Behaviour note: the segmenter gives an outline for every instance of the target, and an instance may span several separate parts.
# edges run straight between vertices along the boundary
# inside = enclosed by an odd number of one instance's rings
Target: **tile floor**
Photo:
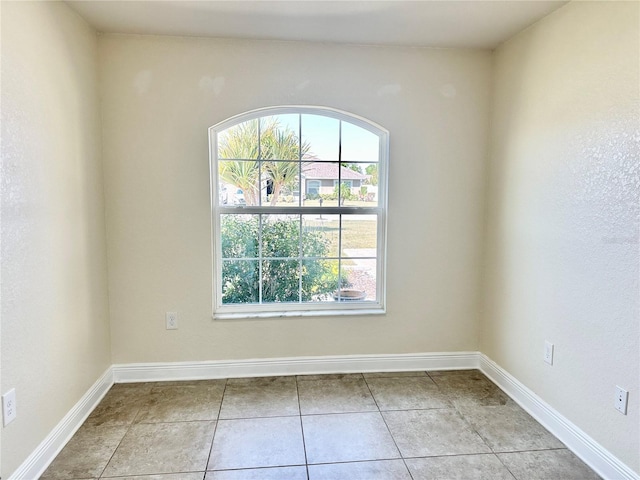
[[[500,480],[587,480],[599,477],[477,370],[442,372],[414,372],[318,375],[179,382],[116,384],[46,471],[41,479],[216,480],[293,480],[348,479],[371,480],[483,479]]]

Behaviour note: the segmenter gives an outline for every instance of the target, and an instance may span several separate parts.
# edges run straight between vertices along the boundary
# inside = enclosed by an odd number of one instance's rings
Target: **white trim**
[[[532,391],[484,354],[480,354],[479,362],[480,370],[503,390],[515,401],[561,441],[588,465],[601,476],[606,479],[624,480],[640,480],[640,476],[632,470],[583,431],[548,404]]]
[[[89,415],[95,408],[114,383],[112,367],[109,367],[106,371],[89,389],[39,445],[9,478],[9,480],[23,480],[39,478],[84,422]]]
[[[392,371],[448,370],[478,368],[478,352],[455,352],[449,353],[404,354],[390,355],[361,355],[283,358],[219,361],[163,363],[123,364],[113,366],[114,381],[119,383],[153,381],[186,380],[292,375]]]
[[[303,310],[297,310],[283,311],[281,307],[279,310],[256,312],[234,313],[213,313],[213,320],[232,320],[255,319],[281,318],[304,317],[335,316],[359,316],[382,315],[387,313],[379,304],[369,301],[351,301],[341,310],[313,310],[309,311]],[[365,308],[370,304],[372,308]],[[353,309],[346,309],[349,307],[353,307]]]

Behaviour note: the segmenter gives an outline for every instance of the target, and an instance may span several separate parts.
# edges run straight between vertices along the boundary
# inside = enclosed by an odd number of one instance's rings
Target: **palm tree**
[[[222,132],[219,136],[218,155],[219,161],[218,165],[220,178],[225,182],[243,190],[246,204],[255,206],[259,197],[259,191],[257,183],[258,173],[258,127],[258,119],[241,123]]]
[[[274,160],[263,164],[263,168],[267,175],[271,183],[271,193],[270,204],[275,206],[284,187],[294,185],[300,174],[299,169],[298,159],[309,151],[310,145],[305,141],[301,146],[298,137],[293,131],[280,129],[277,121],[266,126],[265,132],[261,135],[261,157],[266,160]],[[275,161],[277,160],[291,160],[289,161]]]
[[[276,117],[268,117],[245,122],[237,125],[229,129],[219,136],[219,148],[218,153],[220,178],[226,182],[244,190],[246,205],[257,205],[260,193],[259,171],[258,158],[262,159],[262,173],[271,187],[270,205],[275,205],[279,197],[283,187],[294,184],[299,175],[298,159],[309,152],[310,146],[307,142],[300,143],[297,134],[288,128],[282,128]]]

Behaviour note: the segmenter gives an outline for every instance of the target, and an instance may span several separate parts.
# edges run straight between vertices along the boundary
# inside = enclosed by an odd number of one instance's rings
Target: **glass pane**
[[[338,190],[336,186],[338,181],[338,162],[305,162],[302,166],[302,178],[303,206],[309,206],[313,207],[324,206],[338,206]]]
[[[361,182],[355,182],[351,189],[351,195],[345,199],[343,205],[348,206],[374,207],[378,205],[377,196],[378,191],[377,186],[368,185]]]
[[[220,233],[223,258],[258,258],[258,215],[252,215],[222,214],[220,224]]]
[[[267,206],[299,206],[299,174],[300,162],[264,161],[262,167],[262,205]]]
[[[338,250],[339,230],[338,215],[303,215],[303,238],[302,243],[304,257],[338,257]]]
[[[342,163],[341,176],[343,187],[340,192],[342,200],[342,205],[349,206],[376,206],[375,195],[368,195],[371,186],[368,184],[370,177],[365,173],[364,164],[354,163]],[[377,191],[377,187],[371,190]]]
[[[306,114],[302,116],[301,121],[303,153],[303,159],[307,159],[316,161],[321,160],[331,160],[335,161],[339,160],[338,154],[339,144],[339,120],[322,116]]]
[[[287,258],[300,256],[300,215],[262,215],[262,254],[263,258]]]
[[[297,260],[266,260],[262,262],[262,297],[263,303],[280,302],[298,302],[300,297],[300,262]]]
[[[366,178],[361,183],[359,194],[359,200],[366,202],[365,206],[376,206],[378,203],[378,171],[379,163],[372,163],[370,164],[360,164],[363,168]]]
[[[280,115],[262,118],[260,126],[260,144],[261,150],[260,154],[262,159],[293,160],[299,160],[300,156],[299,127],[299,115],[291,114],[293,115]]]
[[[341,146],[341,160],[344,162],[362,162],[371,163],[379,161],[379,137],[367,130],[347,122],[342,121]]]
[[[342,215],[342,255],[353,257],[376,257],[377,253],[377,215]]]
[[[220,192],[226,191],[225,199],[227,205],[257,205],[258,199],[258,161],[226,161],[218,161],[218,171],[220,182]]]
[[[218,204],[221,205],[228,205],[230,200],[230,190],[227,185],[227,184],[219,180],[218,185]]]
[[[217,139],[218,143],[218,158],[223,159],[258,159],[258,120],[256,119],[235,125],[218,133]]]
[[[342,282],[343,286],[338,293],[341,301],[375,301],[377,297],[376,286],[376,273],[377,261],[375,258],[365,259],[351,259],[347,258],[342,260]]]
[[[259,278],[258,261],[252,260],[224,260],[222,266],[222,304],[247,303],[259,303]]]
[[[338,283],[338,260],[318,259],[320,260],[303,260],[302,283],[302,300],[309,302],[319,302],[334,301],[333,296],[337,289]]]

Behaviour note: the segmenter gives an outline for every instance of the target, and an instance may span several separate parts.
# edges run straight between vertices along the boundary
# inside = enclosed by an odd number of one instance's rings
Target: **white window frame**
[[[360,315],[386,314],[386,253],[387,223],[387,188],[389,149],[389,135],[386,129],[364,118],[334,108],[310,106],[283,106],[257,109],[232,117],[209,128],[210,174],[211,209],[212,215],[212,307],[214,319],[268,318],[275,317]],[[258,118],[286,114],[309,114],[325,116],[347,122],[367,130],[379,137],[378,170],[378,202],[376,207],[337,206],[333,207],[304,207],[301,202],[298,207],[252,206],[234,206],[218,204],[218,153],[217,134],[222,131],[237,124]],[[278,302],[262,304],[222,304],[222,250],[220,233],[220,217],[224,214],[335,214],[340,213],[345,215],[362,214],[377,214],[376,301],[296,302]]]

